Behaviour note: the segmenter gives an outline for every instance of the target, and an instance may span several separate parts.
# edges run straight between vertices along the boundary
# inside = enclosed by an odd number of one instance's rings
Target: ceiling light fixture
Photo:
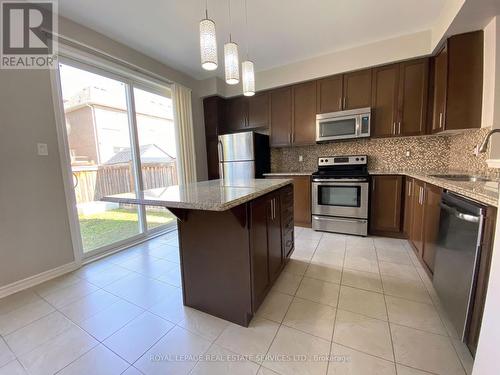
[[[208,17],[208,0],[206,0],[205,5],[205,19],[201,20],[199,25],[200,35],[200,46],[201,64],[202,68],[209,71],[216,70],[218,66],[217,46],[216,35],[215,22]]]
[[[242,76],[243,92],[244,96],[253,96],[255,93],[255,82],[254,63],[249,60],[249,55],[248,51],[249,49],[248,26],[248,21],[247,0],[245,0],[245,13],[246,45],[247,49],[246,54],[246,60],[242,62]]]
[[[226,83],[230,85],[234,85],[239,83],[239,68],[238,45],[232,41],[231,32],[229,34],[229,43],[224,44],[225,76]],[[229,18],[229,27],[231,30],[231,0],[228,0]]]

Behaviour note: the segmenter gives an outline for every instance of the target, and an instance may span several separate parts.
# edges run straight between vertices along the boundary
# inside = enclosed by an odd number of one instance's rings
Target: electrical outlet
[[[410,150],[406,150],[405,155],[407,157],[411,157],[411,151]]]
[[[300,154],[298,160],[299,158],[299,162],[303,162],[303,156],[301,155]]]
[[[37,143],[37,154],[40,156],[48,156],[48,145],[44,143]]]

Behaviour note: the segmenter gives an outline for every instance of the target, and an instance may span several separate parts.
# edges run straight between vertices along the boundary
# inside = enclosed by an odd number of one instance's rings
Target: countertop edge
[[[273,185],[268,187],[262,188],[257,191],[223,204],[174,202],[170,201],[157,201],[153,199],[138,199],[121,197],[105,196],[101,200],[115,203],[134,204],[157,206],[168,208],[184,209],[189,210],[196,210],[215,211],[219,212],[228,210],[235,207],[253,200],[292,183],[292,179],[281,179],[284,181],[277,182]]]

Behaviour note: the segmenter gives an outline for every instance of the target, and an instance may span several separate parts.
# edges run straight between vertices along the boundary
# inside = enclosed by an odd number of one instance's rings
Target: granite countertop
[[[496,180],[483,182],[485,181],[471,182],[455,181],[431,176],[438,174],[474,174],[470,172],[466,173],[462,172],[450,171],[443,172],[443,171],[436,172],[428,171],[416,172],[392,170],[371,170],[368,172],[372,175],[405,175],[437,186],[466,197],[477,201],[481,203],[497,207],[499,198],[499,185],[500,181]]]
[[[257,198],[293,182],[288,179],[252,179],[237,181],[220,180],[220,179],[193,183],[185,185],[177,185],[164,188],[149,189],[138,193],[126,193],[103,197],[101,200],[118,203],[161,206],[168,208],[174,208],[215,211],[224,211]]]
[[[280,172],[268,173],[264,173],[264,176],[270,176],[268,177],[277,176],[308,176],[312,175],[313,171],[309,171],[311,172]]]

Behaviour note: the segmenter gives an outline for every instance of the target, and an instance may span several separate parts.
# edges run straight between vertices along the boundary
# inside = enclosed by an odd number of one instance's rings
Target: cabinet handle
[[[398,124],[398,134],[401,134],[401,121],[399,121]]]
[[[375,185],[376,187],[375,180],[376,179],[373,179],[372,182],[372,191],[375,191]]]
[[[412,196],[411,195],[412,185],[412,181],[410,181],[408,185],[408,197]]]
[[[290,145],[292,142],[292,135],[293,134],[289,133],[289,138],[288,136],[289,140]]]
[[[394,134],[395,136],[396,132],[396,122],[393,122],[393,129],[392,134]]]
[[[444,113],[440,112],[439,117],[439,128],[443,127],[442,126],[443,114]]]
[[[346,103],[347,101],[345,95],[343,98],[343,109],[346,109]]]
[[[339,109],[342,110],[342,97],[340,97],[339,100]]]

